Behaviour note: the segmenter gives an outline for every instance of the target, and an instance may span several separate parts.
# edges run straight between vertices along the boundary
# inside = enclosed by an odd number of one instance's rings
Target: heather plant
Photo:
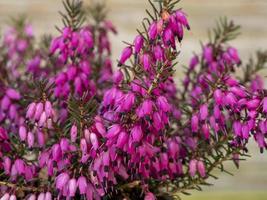
[[[131,42],[125,42],[125,47],[117,61],[116,70],[112,70],[110,34],[116,34],[116,29],[107,18],[104,4],[94,2],[89,9],[83,7],[82,1],[74,0],[63,0],[65,11],[61,12],[63,27],[58,27],[58,36],[43,35],[39,43],[35,39],[31,26],[23,19],[16,20],[4,34],[0,46],[0,193],[1,200],[27,199],[32,200],[71,199],[143,199],[147,200],[160,199],[179,199],[189,194],[191,190],[202,190],[202,186],[209,186],[208,178],[217,178],[213,173],[216,168],[228,174],[224,166],[225,161],[232,161],[236,166],[249,155],[248,142],[254,139],[262,153],[266,148],[267,114],[267,95],[260,72],[266,66],[267,52],[259,51],[244,65],[235,47],[229,43],[239,35],[240,27],[225,18],[218,20],[216,28],[209,31],[209,41],[201,46],[202,52],[193,55],[191,61],[186,67],[181,87],[176,87],[174,70],[184,70],[178,64],[184,33],[191,30],[185,11],[176,8],[179,1],[171,0],[147,0],[151,7],[142,23],[142,29],[137,29],[137,35]]]

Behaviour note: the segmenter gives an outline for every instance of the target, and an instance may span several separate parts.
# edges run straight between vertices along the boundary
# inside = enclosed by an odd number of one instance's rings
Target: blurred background
[[[267,49],[267,0],[182,0],[179,5],[188,15],[192,30],[186,36],[181,46],[182,50],[179,61],[181,66],[187,64],[192,52],[200,52],[200,41],[207,41],[207,29],[213,27],[216,19],[222,16],[227,16],[242,26],[242,35],[236,40],[232,44],[239,49],[241,56],[245,62],[253,53],[256,49]],[[261,155],[255,145],[251,143],[251,153],[253,153],[253,158],[248,159],[247,162],[241,164],[240,170],[235,170],[230,162],[227,167],[236,175],[234,177],[227,175],[218,173],[220,180],[209,180],[216,185],[214,187],[204,188],[204,192],[193,192],[192,196],[183,198],[186,200],[220,200],[224,199],[249,200],[267,200],[267,154]],[[37,36],[45,33],[58,34],[54,25],[62,25],[58,13],[59,10],[63,10],[61,0],[0,0],[0,29],[5,28],[4,24],[9,21],[10,15],[14,17],[22,14],[26,14],[32,23]],[[112,36],[113,50],[113,60],[115,61],[118,57],[123,46],[122,41],[132,41],[136,33],[136,28],[140,27],[140,23],[145,13],[145,8],[149,7],[147,0],[106,0],[107,5],[109,12],[108,18],[113,21],[119,33],[116,37]],[[177,69],[177,81],[181,75],[182,70]],[[88,4],[90,0],[83,0]]]

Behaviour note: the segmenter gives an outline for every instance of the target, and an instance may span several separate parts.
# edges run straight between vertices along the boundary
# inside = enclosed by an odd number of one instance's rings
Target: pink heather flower
[[[73,142],[75,142],[77,138],[78,132],[77,126],[76,125],[72,125],[70,132],[71,140]]]
[[[120,106],[121,106],[122,110],[125,111],[129,111],[131,109],[135,102],[135,94],[134,94],[130,92],[128,93],[125,95],[124,94],[124,98]]]
[[[206,170],[205,165],[203,161],[197,161],[197,170],[201,177],[204,178],[206,177]]]
[[[61,148],[59,144],[54,144],[52,148],[52,157],[54,161],[59,161],[60,160],[62,156],[62,152]]]
[[[189,65],[189,69],[192,70],[196,69],[195,68],[199,63],[199,58],[196,54],[191,60]]]
[[[24,30],[25,34],[29,37],[33,37],[34,33],[33,34],[33,29],[32,25],[29,24],[25,26]]]
[[[42,114],[41,115],[38,123],[39,127],[43,127],[45,124],[47,120],[47,117],[46,112],[42,112]]]
[[[4,111],[8,110],[9,107],[11,103],[10,98],[6,96],[4,96],[1,102],[1,109]]]
[[[115,137],[119,134],[121,130],[121,126],[119,124],[115,124],[111,126],[108,131],[105,137],[109,139],[111,139]]]
[[[154,194],[150,192],[149,192],[145,194],[145,196],[144,200],[156,200],[156,198]]]
[[[211,46],[208,46],[204,47],[204,55],[203,55],[205,59],[208,63],[211,63],[213,60],[213,50]]]
[[[145,54],[142,56],[142,60],[143,66],[145,70],[145,71],[149,71],[151,67],[151,62],[149,54]]]
[[[50,192],[46,192],[45,195],[45,199],[43,200],[52,200],[52,194]]]
[[[37,134],[37,140],[40,147],[43,147],[45,144],[45,136],[43,132],[42,131],[38,131]]]
[[[1,198],[0,200],[9,200],[10,198],[10,194],[9,193],[5,193]]]
[[[256,76],[251,82],[250,88],[253,92],[257,92],[256,91],[264,89],[264,81],[262,77],[258,75],[256,75]]]
[[[88,185],[86,178],[84,176],[80,176],[78,179],[77,184],[81,195],[82,194],[86,194],[87,189]]]
[[[144,44],[144,40],[143,36],[139,35],[137,36],[136,37],[134,41],[135,54],[136,53],[140,53],[141,49],[142,49]]]
[[[82,138],[80,142],[80,148],[83,154],[87,154],[88,150],[87,145],[88,147],[86,140],[87,139]]]
[[[34,144],[34,134],[32,132],[28,132],[27,137],[27,142],[29,147],[32,148]]]
[[[120,58],[119,62],[119,66],[124,65],[122,64],[126,64],[125,63],[131,56],[133,52],[132,51],[132,47],[126,47],[123,51]]]
[[[17,200],[16,196],[13,194],[12,194],[9,199],[10,200]]]
[[[231,106],[232,107],[236,105],[237,101],[237,100],[234,94],[230,92],[225,96],[225,104]]]
[[[249,139],[249,131],[250,133],[249,126],[247,124],[243,124],[242,127],[242,138],[247,139]]]
[[[20,100],[21,96],[22,95],[18,94],[20,93],[15,90],[10,88],[10,89],[7,90],[6,93],[9,98],[13,100]]]
[[[39,102],[36,106],[35,114],[34,115],[34,119],[38,121],[40,118],[43,112],[43,108],[44,109],[43,103]]]
[[[106,153],[105,151],[102,155],[102,162],[104,166],[109,166],[110,162],[110,156],[108,150]]]
[[[221,90],[220,89],[216,89],[214,93],[214,98],[217,105],[222,105],[223,101],[223,95]]]
[[[145,100],[140,106],[138,112],[138,116],[140,117],[144,117],[144,116],[152,114],[153,108],[153,102],[150,100]]]
[[[52,105],[50,101],[46,101],[45,104],[45,111],[46,115],[48,118],[52,116],[53,111],[52,110]]]
[[[131,131],[131,136],[134,142],[135,142],[139,143],[141,140],[143,136],[143,132],[141,126],[139,125],[137,125],[133,127]]]
[[[197,169],[197,160],[193,159],[194,160],[190,160],[189,165],[189,173],[191,177],[194,177],[196,175]]]
[[[36,195],[34,194],[30,194],[30,195],[27,200],[36,200]]]
[[[203,121],[207,119],[208,115],[208,108],[207,104],[202,104],[204,105],[201,105],[199,113],[200,115],[200,120]]]
[[[15,164],[16,169],[19,175],[24,174],[25,170],[25,165],[24,161],[20,159],[16,159],[14,164]]]
[[[7,140],[8,138],[8,136],[6,130],[4,128],[0,127],[0,141],[3,140]]]
[[[158,45],[154,47],[154,52],[153,50],[154,53],[154,57],[155,55],[156,60],[163,61],[164,57],[164,52],[163,48],[159,45]]]
[[[119,136],[118,137],[116,146],[121,149],[123,149],[123,148],[127,142],[129,137],[127,133],[123,131],[119,134]]]
[[[193,115],[191,119],[191,126],[192,132],[196,133],[198,131],[199,125],[199,120],[197,115]]]
[[[67,184],[68,184],[70,178],[68,174],[66,173],[63,173],[59,174],[56,178],[56,188],[60,190],[64,190],[63,189],[66,185]]]
[[[70,147],[70,144],[68,139],[66,138],[62,138],[60,141],[60,147],[63,153],[68,151]]]
[[[45,200],[45,192],[44,194],[43,192],[39,194],[37,200]]]
[[[92,145],[95,151],[96,150],[97,150],[99,146],[99,143],[97,135],[95,133],[91,133],[90,136],[90,140]]]
[[[179,10],[175,12],[176,19],[184,26],[189,30],[190,30],[190,28],[186,15],[183,11]]]
[[[208,124],[206,123],[202,125],[202,131],[205,138],[205,139],[209,139],[210,137],[210,129]]]
[[[166,28],[163,33],[163,40],[165,45],[167,46],[171,45],[175,50],[175,40],[172,30],[170,28]]]
[[[113,82],[116,84],[120,84],[123,80],[123,74],[121,70],[118,70],[114,73],[113,78]]]
[[[250,110],[254,110],[258,108],[260,104],[260,100],[258,99],[254,99],[247,102],[247,108]]]
[[[267,112],[267,97],[265,97],[262,102],[263,106],[263,110],[266,114]]]
[[[5,156],[3,159],[3,163],[2,164],[4,168],[5,174],[8,175],[10,174],[11,170],[11,164],[12,166],[11,159],[10,158]]]
[[[74,197],[77,189],[77,182],[75,178],[71,178],[73,179],[69,180],[68,185],[69,192],[68,196],[70,197]]]
[[[242,132],[242,127],[240,122],[239,121],[235,121],[233,124],[233,130],[235,135],[237,136],[241,136]]]
[[[96,128],[99,133],[103,136],[106,134],[106,130],[103,124],[99,122],[96,122],[95,125]]]
[[[157,102],[156,102],[159,109],[165,112],[169,112],[171,108],[166,98],[167,97],[161,96],[160,95],[157,99]]]
[[[236,64],[240,64],[241,62],[237,49],[232,47],[229,47],[227,51],[233,60]]]
[[[148,31],[149,39],[151,40],[155,40],[157,36],[158,32],[157,26],[157,22],[156,24],[155,22],[151,24]]]

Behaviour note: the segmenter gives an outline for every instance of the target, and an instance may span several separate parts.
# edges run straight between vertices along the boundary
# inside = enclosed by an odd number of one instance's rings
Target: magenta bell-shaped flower
[[[119,136],[118,137],[116,146],[121,149],[123,149],[123,148],[127,142],[129,137],[127,133],[123,131],[119,134]]]
[[[36,110],[36,103],[32,102],[34,103],[31,103],[28,107],[27,111],[26,116],[28,119],[32,119]]]
[[[73,142],[75,142],[77,138],[78,130],[77,126],[75,125],[74,124],[71,128],[70,133],[72,143]]]
[[[196,133],[198,131],[199,125],[199,120],[197,115],[193,115],[191,119],[191,126],[192,132]]]
[[[214,98],[217,105],[222,105],[223,101],[223,95],[221,90],[220,89],[216,89],[214,93]]]
[[[199,115],[201,121],[203,121],[207,119],[208,115],[208,109],[207,104],[202,104],[204,105],[201,105],[199,113],[200,117]]]
[[[45,195],[45,196],[44,200],[52,200],[52,194],[50,192],[46,192]]]
[[[121,130],[121,126],[119,124],[115,124],[111,126],[108,131],[105,137],[109,139],[111,139],[115,137],[119,134]]]
[[[116,84],[120,84],[123,79],[123,74],[121,70],[118,70],[114,73],[113,78],[113,82]]]
[[[37,200],[45,200],[45,192],[44,194],[43,192],[39,194]]]
[[[143,134],[142,127],[139,125],[137,125],[133,127],[131,131],[131,136],[134,142],[135,142],[139,143],[141,140],[143,136]]]
[[[265,97],[262,102],[263,106],[263,110],[266,114],[267,112],[267,97]]]
[[[156,198],[154,194],[150,192],[149,192],[145,194],[144,200],[156,200]]]
[[[36,200],[36,195],[34,194],[30,194],[30,196],[26,199],[29,200]]]
[[[35,139],[34,138],[34,134],[32,132],[28,132],[27,137],[27,142],[29,147],[32,148],[34,144]]]
[[[151,24],[148,30],[149,39],[151,40],[155,40],[157,36],[158,32],[157,27],[157,23],[155,22]]]
[[[206,176],[206,170],[205,165],[203,161],[197,161],[197,168],[198,172],[202,178],[205,178]]]
[[[3,140],[7,140],[9,138],[5,129],[1,127],[0,128],[0,141]]]
[[[8,110],[9,106],[10,106],[11,102],[10,98],[6,96],[4,96],[1,102],[1,109],[4,111]]]
[[[189,165],[189,173],[191,177],[194,177],[196,175],[197,169],[197,160],[193,159],[194,160],[190,160]]]
[[[165,98],[167,97],[161,96],[157,98],[157,102],[156,102],[159,109],[160,110],[164,111],[165,112],[169,112],[171,108],[169,102],[168,104],[168,100]]]
[[[25,127],[26,126],[20,126],[19,129],[19,136],[21,141],[25,141],[27,138],[27,131]]]
[[[1,200],[9,200],[10,198],[10,194],[9,193],[5,193],[0,199]]]
[[[2,164],[4,168],[4,170],[6,175],[9,175],[11,171],[11,167],[12,163],[10,158],[5,156],[3,159],[3,163]]]
[[[14,89],[11,88],[7,90],[6,93],[6,94],[10,99],[15,100],[20,100],[21,96],[19,93],[20,92],[18,92]]]
[[[13,194],[12,194],[9,199],[10,200],[17,200],[17,197]]]
[[[140,53],[141,49],[142,49],[144,44],[144,40],[143,36],[139,35],[137,36],[136,37],[134,41],[134,45],[135,53]]]
[[[143,66],[145,71],[149,71],[151,67],[151,60],[149,54],[145,54],[142,56],[142,60]]]
[[[78,186],[77,183],[76,179],[74,178],[73,177],[70,181],[69,179],[68,186],[69,191],[67,192],[69,192],[68,195],[70,197],[74,197]]]
[[[60,160],[62,156],[62,152],[61,148],[59,144],[55,144],[54,146],[53,144],[52,151],[52,157],[54,161],[59,161]]]
[[[15,160],[15,164],[14,162],[17,172],[19,173],[17,174],[21,174],[20,175],[25,173],[25,164],[23,160],[22,159],[19,159]]]
[[[132,51],[132,47],[126,47],[123,51],[120,58],[119,62],[119,66],[124,65],[122,64],[126,64],[125,63],[131,56],[133,52]]]
[[[64,173],[59,174],[56,178],[56,188],[60,190],[63,190],[63,187],[67,186],[65,185],[68,184],[70,178],[68,174],[64,172]]]
[[[78,179],[77,184],[81,195],[82,194],[83,195],[84,193],[85,195],[87,190],[88,184],[86,178],[84,176],[80,176]]]

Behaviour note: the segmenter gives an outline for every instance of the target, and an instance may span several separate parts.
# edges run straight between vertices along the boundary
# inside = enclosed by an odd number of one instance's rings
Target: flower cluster
[[[257,73],[267,65],[267,52],[257,52],[257,61],[251,59],[249,64],[244,67],[237,49],[229,45],[229,41],[236,37],[238,28],[232,21],[220,20],[208,44],[202,46],[202,53],[194,55],[189,64],[180,88],[176,87],[174,74],[181,45],[185,31],[190,29],[186,14],[180,9],[175,9],[176,0],[160,0],[155,3],[149,1],[152,6],[152,12],[147,10],[149,17],[143,20],[143,31],[137,29],[138,35],[123,49],[118,61],[118,70],[112,72],[110,33],[116,34],[116,30],[110,21],[106,20],[105,10],[102,4],[96,3],[90,10],[89,23],[85,23],[85,11],[80,0],[63,0],[66,14],[61,13],[64,27],[58,29],[61,34],[57,37],[43,37],[39,46],[34,44],[31,26],[21,22],[17,24],[6,33],[0,47],[0,55],[4,57],[0,62],[0,200],[14,200],[19,199],[36,200],[69,199],[141,199],[150,200],[172,198],[191,189],[200,190],[203,185],[208,185],[207,178],[212,176],[213,169],[217,168],[226,172],[223,161],[232,160],[237,167],[240,161],[248,152],[247,144],[253,137],[262,152],[267,148],[267,93],[264,89],[263,79]],[[237,68],[244,68],[244,77],[237,77]]]

